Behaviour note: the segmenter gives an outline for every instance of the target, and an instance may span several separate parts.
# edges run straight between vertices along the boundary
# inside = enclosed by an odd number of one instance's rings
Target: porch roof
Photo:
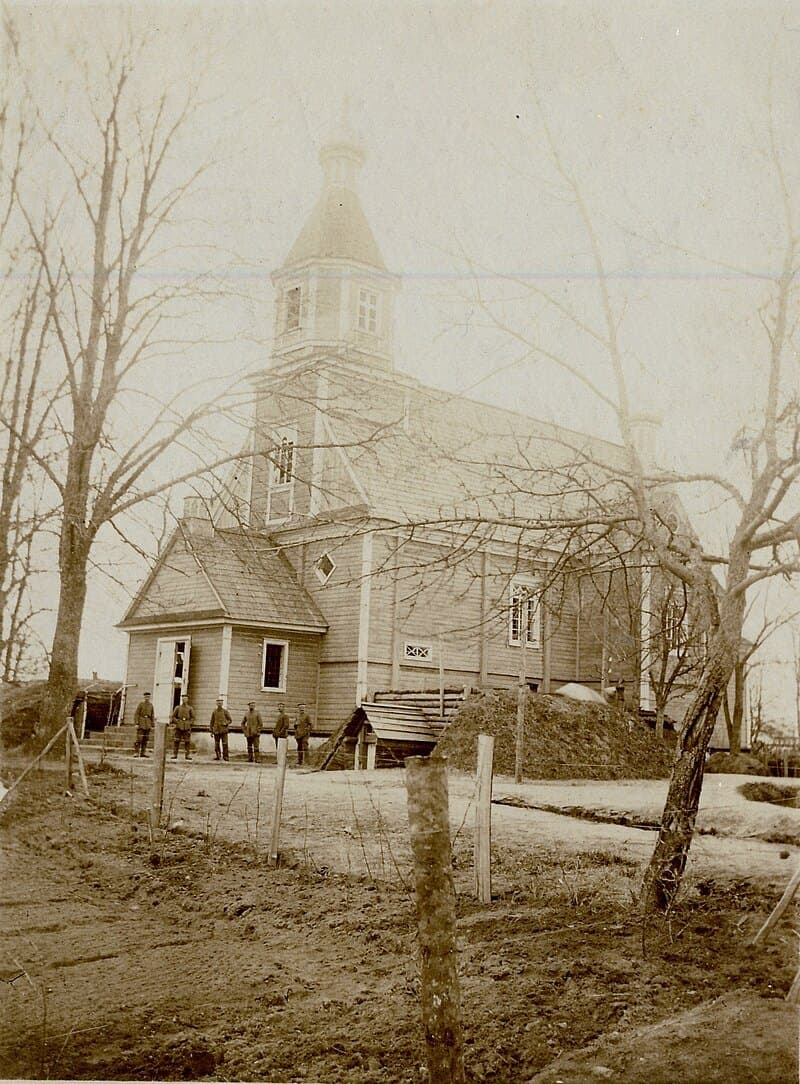
[[[239,530],[216,530],[207,534],[191,532],[181,527],[172,542],[190,555],[219,605],[204,611],[207,617],[222,618],[233,623],[299,629],[321,633],[327,630],[328,624],[318,607],[299,582],[289,561],[266,536]],[[161,621],[166,617],[183,621],[199,612],[196,604],[183,608],[168,604],[159,589],[158,565],[121,623],[121,627],[128,628]]]

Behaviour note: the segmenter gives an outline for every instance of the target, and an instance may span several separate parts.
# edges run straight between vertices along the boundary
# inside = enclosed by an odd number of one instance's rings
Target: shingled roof
[[[483,518],[505,522],[581,513],[588,491],[610,503],[625,498],[614,479],[627,467],[624,447],[544,421],[416,384],[406,389],[406,419],[398,417],[403,407],[382,399],[378,390],[377,399],[388,404],[382,414],[369,411],[373,404],[366,395],[358,412],[350,406],[351,396],[343,373],[340,385],[332,376],[329,394],[332,434],[346,452],[372,514],[400,523]],[[372,377],[390,389],[395,379],[391,373]]]
[[[124,627],[195,615],[204,593],[197,588],[204,585],[207,605],[203,607],[207,617],[222,618],[238,624],[269,625],[273,627],[324,632],[328,626],[323,614],[299,583],[289,561],[269,539],[254,533],[230,530],[191,534],[181,527],[151,576],[145,584],[121,623]],[[180,578],[174,587],[175,572]]]
[[[353,260],[386,271],[384,262],[356,192],[344,187],[326,187],[291,250],[284,266],[290,266],[310,260],[331,258]]]

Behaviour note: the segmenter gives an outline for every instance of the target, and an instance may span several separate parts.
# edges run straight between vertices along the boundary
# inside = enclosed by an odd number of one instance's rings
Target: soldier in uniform
[[[174,726],[173,754],[171,759],[177,759],[180,743],[184,743],[186,760],[191,760],[190,749],[191,730],[194,717],[194,711],[188,701],[188,696],[183,695],[180,704],[176,706],[172,714],[172,722]]]
[[[303,703],[297,704],[297,715],[294,732],[297,745],[297,767],[303,766],[304,756],[308,749],[309,739],[311,732],[311,721]]]
[[[149,734],[154,724],[154,711],[149,692],[144,692],[142,701],[137,705],[134,717],[136,728],[136,736],[134,750],[134,756],[144,757]]]
[[[259,742],[263,724],[261,715],[255,708],[255,702],[251,700],[248,706],[248,710],[244,715],[242,722],[242,730],[247,740],[248,762],[259,762]]]
[[[211,715],[210,730],[214,737],[215,749],[215,760],[220,760],[220,750],[224,761],[229,761],[228,748],[228,732],[232,721],[229,713],[223,705],[223,697],[218,697],[216,706]]]
[[[290,721],[289,717],[286,713],[284,703],[278,704],[278,714],[272,731],[277,750],[278,739],[283,738],[288,738],[290,727]]]

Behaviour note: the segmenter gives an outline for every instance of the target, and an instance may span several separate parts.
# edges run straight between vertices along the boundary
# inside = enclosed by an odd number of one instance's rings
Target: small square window
[[[299,328],[301,321],[301,311],[302,291],[300,286],[296,286],[287,290],[285,295],[286,305],[286,319],[285,326],[287,331]]]
[[[358,329],[373,334],[377,334],[378,310],[378,295],[374,292],[362,288],[359,292],[358,323]]]
[[[336,565],[328,554],[324,553],[315,563],[314,568],[316,574],[321,583],[326,583],[335,569]]]

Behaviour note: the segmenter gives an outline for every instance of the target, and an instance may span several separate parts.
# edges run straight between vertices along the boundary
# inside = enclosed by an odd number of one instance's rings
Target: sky
[[[359,181],[362,201],[388,268],[404,277],[396,318],[396,367],[428,383],[613,438],[613,424],[571,380],[539,360],[513,364],[518,352],[507,334],[487,325],[475,296],[503,298],[503,317],[585,368],[601,386],[612,378],[600,351],[523,291],[529,285],[547,287],[594,321],[599,309],[587,238],[558,180],[549,139],[579,184],[606,260],[636,403],[663,416],[662,461],[680,468],[731,470],[731,439],[759,402],[758,363],[766,354],[758,312],[765,273],[777,266],[783,227],[770,145],[770,119],[786,172],[797,180],[800,5],[771,3],[465,2],[313,2],[192,3],[175,0],[128,9],[119,4],[11,4],[39,79],[38,91],[79,142],[86,119],[68,105],[83,65],[96,72],[102,43],[146,27],[150,41],[140,74],[142,94],[198,84],[203,104],[175,169],[212,160],[185,227],[187,239],[206,241],[231,294],[208,318],[209,335],[162,372],[165,387],[201,370],[226,379],[267,364],[271,331],[271,270],[280,266],[318,195],[321,179],[318,150],[338,121],[344,101],[368,156]],[[142,573],[142,563],[131,554],[117,564],[119,584],[99,572],[92,578],[80,670],[118,677],[124,670],[125,637],[115,628]],[[710,538],[722,541],[725,517],[705,515],[705,497],[687,498]],[[159,271],[172,274],[169,253]]]

